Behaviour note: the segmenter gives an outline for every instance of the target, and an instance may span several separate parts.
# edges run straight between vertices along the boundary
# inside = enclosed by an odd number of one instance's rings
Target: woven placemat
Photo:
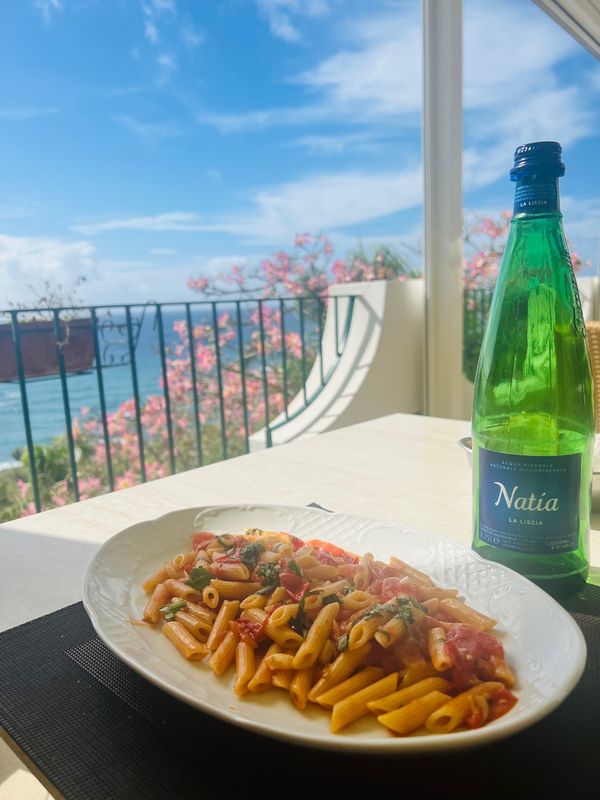
[[[0,634],[0,725],[9,744],[28,759],[56,795],[72,800],[100,800],[250,798],[274,795],[295,796],[294,787],[320,800],[333,779],[335,792],[354,798],[359,791],[420,789],[420,796],[431,797],[437,792],[498,798],[572,797],[574,792],[593,787],[600,750],[600,618],[589,614],[573,614],[588,641],[589,655],[586,671],[577,688],[558,710],[529,730],[485,748],[436,757],[392,758],[351,756],[290,745],[239,729],[183,704],[144,680],[120,661],[98,639],[81,603],[68,607]],[[593,600],[600,600],[600,589],[595,589]]]

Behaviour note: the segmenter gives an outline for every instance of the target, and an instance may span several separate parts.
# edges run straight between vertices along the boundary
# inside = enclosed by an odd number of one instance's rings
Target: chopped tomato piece
[[[486,698],[480,695],[476,695],[476,696],[469,698],[470,711],[465,718],[465,722],[468,728],[472,729],[482,727],[487,722],[489,714],[489,707]]]
[[[309,587],[309,582],[302,577],[291,571],[282,571],[279,576],[280,583],[290,597],[296,601],[300,601]]]
[[[492,696],[490,700],[489,721],[495,720],[506,713],[517,703],[517,698],[505,687],[500,689]]]
[[[206,548],[210,542],[216,538],[215,534],[208,532],[200,532],[192,534],[192,545],[193,549],[197,551]]]
[[[313,548],[311,555],[318,560],[321,564],[326,565],[330,565],[337,566],[339,559],[338,560],[322,548]]]
[[[453,643],[463,659],[471,660],[484,659],[489,659],[492,655],[500,658],[504,658],[504,651],[501,643],[496,637],[487,633],[476,630],[470,626],[460,624],[447,632],[447,643]]]
[[[239,619],[230,621],[229,625],[231,630],[244,642],[254,645],[258,644],[263,639],[267,622],[267,618],[261,623],[246,619]]]
[[[360,561],[360,557],[334,544],[318,539],[313,539],[307,543],[314,548],[318,548],[327,552],[332,556],[342,558],[345,563],[357,563]]]
[[[290,534],[286,534],[288,535],[294,551],[296,551],[305,545],[305,542],[300,538]]]

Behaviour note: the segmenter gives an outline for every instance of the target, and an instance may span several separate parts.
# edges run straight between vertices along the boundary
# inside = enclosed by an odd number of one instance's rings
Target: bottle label
[[[549,180],[528,182],[524,181],[518,181],[515,189],[514,210],[514,214],[528,213],[554,212],[559,210],[558,181],[554,178]]]
[[[526,456],[499,453],[479,447],[479,536],[482,541],[499,548],[528,554],[552,554],[563,553],[577,549],[579,530],[579,501],[581,466],[581,454],[554,456]]]

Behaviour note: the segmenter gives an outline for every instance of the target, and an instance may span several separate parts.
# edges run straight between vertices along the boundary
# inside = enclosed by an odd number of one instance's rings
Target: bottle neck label
[[[479,536],[482,541],[501,549],[530,554],[553,554],[564,553],[577,549],[579,533],[579,498],[581,474],[581,454],[554,456],[528,456],[504,454],[479,447],[478,451],[479,469]]]
[[[541,213],[556,212],[560,210],[559,203],[558,178],[552,177],[538,177],[517,182],[515,191],[514,208],[514,215],[525,213]]]

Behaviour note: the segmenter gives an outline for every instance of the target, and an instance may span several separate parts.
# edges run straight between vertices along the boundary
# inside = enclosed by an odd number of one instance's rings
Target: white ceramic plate
[[[129,527],[108,540],[95,555],[85,575],[83,591],[84,605],[99,636],[120,659],[157,686],[190,705],[252,731],[307,745],[340,750],[402,754],[437,752],[481,745],[513,734],[537,722],[558,706],[574,688],[585,666],[586,652],[584,639],[574,620],[543,591],[511,570],[485,561],[468,549],[438,537],[415,532],[394,524],[307,508],[245,505],[187,509]],[[428,573],[439,583],[459,588],[471,606],[499,620],[496,630],[504,645],[507,659],[517,673],[519,702],[508,714],[480,729],[442,735],[419,735],[403,738],[393,737],[373,718],[363,718],[338,735],[329,733],[329,714],[311,704],[305,713],[297,711],[283,692],[275,691],[240,699],[232,692],[233,675],[217,678],[203,662],[186,662],[157,629],[131,624],[140,619],[146,600],[140,585],[162,562],[187,549],[197,514],[197,530],[238,533],[249,527],[286,531],[304,538],[324,538],[358,553],[370,552],[383,561],[393,554]]]

